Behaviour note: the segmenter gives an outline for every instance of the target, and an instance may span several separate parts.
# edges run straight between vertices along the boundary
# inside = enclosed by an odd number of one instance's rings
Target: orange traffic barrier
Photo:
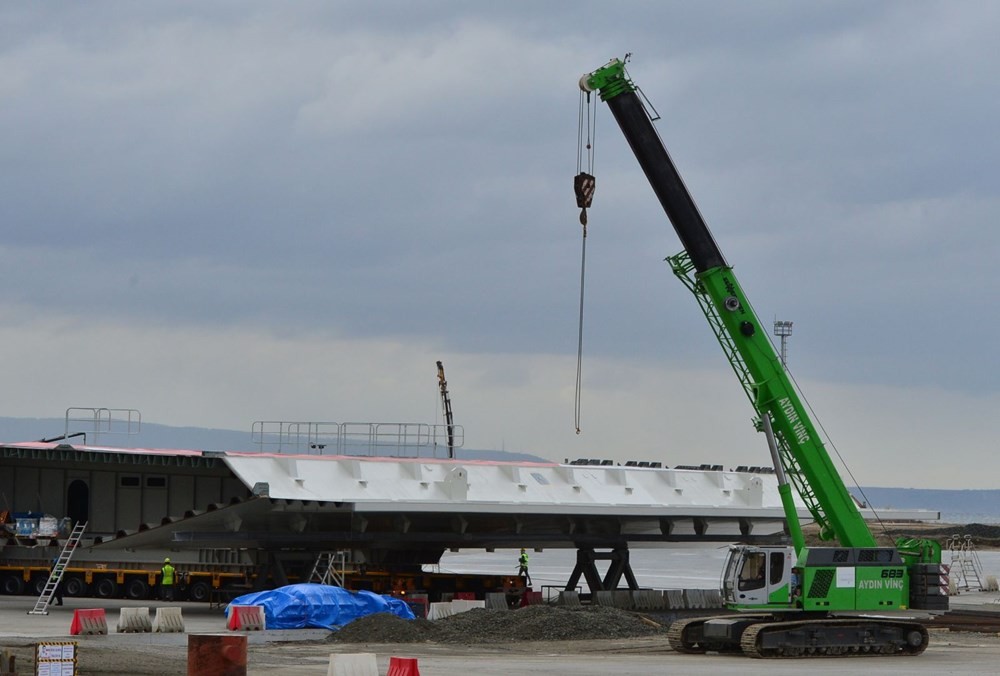
[[[75,635],[108,634],[108,628],[105,610],[103,609],[75,609],[71,623],[70,634]]]
[[[227,626],[228,630],[243,630],[248,631],[265,629],[265,616],[263,606],[255,605],[231,605],[229,608],[229,615]]]
[[[416,658],[403,658],[392,656],[390,660],[386,676],[419,676],[418,661]]]

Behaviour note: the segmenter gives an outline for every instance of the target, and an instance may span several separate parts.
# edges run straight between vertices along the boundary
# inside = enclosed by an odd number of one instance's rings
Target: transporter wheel
[[[33,596],[40,596],[44,590],[49,577],[46,573],[42,575],[37,575],[33,576],[29,584],[29,590]]]
[[[148,583],[144,580],[137,577],[133,577],[126,582],[125,591],[126,597],[133,600],[142,600],[148,597],[150,589]]]
[[[118,583],[112,578],[108,578],[106,577],[94,583],[93,591],[96,596],[100,598],[113,598],[117,596],[118,590]]]
[[[88,590],[88,586],[85,580],[81,577],[71,577],[64,580],[64,591],[66,596],[75,597],[81,597],[86,595]]]
[[[191,601],[203,602],[208,601],[211,593],[211,587],[209,583],[204,581],[197,581],[190,585],[188,591],[188,596]]]
[[[20,575],[11,574],[0,577],[0,592],[7,595],[18,595],[23,592],[25,586],[23,580]]]

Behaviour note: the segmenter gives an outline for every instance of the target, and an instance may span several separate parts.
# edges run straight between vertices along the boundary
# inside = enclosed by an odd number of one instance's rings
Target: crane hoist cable
[[[575,388],[574,419],[574,424],[577,435],[581,433],[581,408],[582,374],[583,327],[584,323],[584,300],[585,278],[586,244],[586,225],[583,225],[581,265],[580,292],[578,330],[578,343],[577,366]]]
[[[579,219],[582,227],[582,238],[578,341],[577,368],[575,389],[574,422],[577,435],[581,433],[582,354],[583,346],[585,275],[586,266],[587,210],[591,205],[596,185],[596,180],[593,174],[594,160],[594,140],[596,136],[596,98],[592,99],[590,93],[581,91],[579,107],[577,160],[577,173],[574,179],[574,189],[578,206],[581,210]]]
[[[578,341],[577,370],[575,388],[574,423],[577,435],[581,433],[582,365],[587,230],[588,222],[587,209],[591,206],[596,186],[596,180],[594,174],[594,145],[596,138],[597,99],[581,87],[579,102],[577,164],[577,173],[574,179],[574,188],[578,207],[581,209],[579,220],[582,228],[580,297],[578,328]],[[635,88],[645,101],[649,109],[647,113],[653,123],[661,118],[640,88]],[[631,53],[625,55],[624,63],[628,63]]]

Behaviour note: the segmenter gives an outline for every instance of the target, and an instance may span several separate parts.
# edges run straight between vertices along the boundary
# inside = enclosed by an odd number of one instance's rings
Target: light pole
[[[783,366],[787,367],[787,363],[786,359],[787,355],[787,340],[792,334],[793,321],[774,320],[774,335],[780,338],[780,359]]]

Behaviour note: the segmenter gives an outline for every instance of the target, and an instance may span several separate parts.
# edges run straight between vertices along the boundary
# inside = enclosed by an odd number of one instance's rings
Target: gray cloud
[[[763,3],[507,3],[471,7],[461,3],[160,3],[9,5],[0,10],[0,124],[10,131],[0,152],[0,251],[13,323],[35,316],[104,317],[117,322],[263,330],[431,343],[453,351],[574,356],[581,238],[570,185],[575,166],[577,77],[629,49],[635,54],[630,71],[662,115],[660,133],[765,323],[775,316],[796,321],[792,366],[804,376],[847,384],[929,386],[986,395],[998,392],[989,368],[1000,240],[996,227],[999,93],[993,30],[1000,9],[968,3],[767,2]],[[725,369],[699,312],[661,260],[680,246],[607,111],[599,108],[596,197],[588,245],[587,354]]]

